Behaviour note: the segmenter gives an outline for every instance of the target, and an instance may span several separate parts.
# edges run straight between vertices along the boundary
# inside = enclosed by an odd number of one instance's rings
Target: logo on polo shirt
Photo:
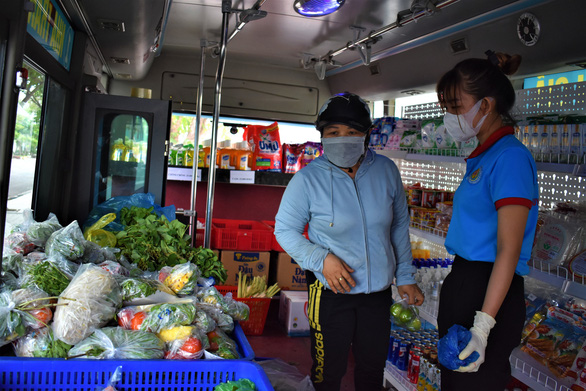
[[[482,175],[482,167],[480,167],[471,174],[468,178],[469,183],[474,184],[478,183]]]

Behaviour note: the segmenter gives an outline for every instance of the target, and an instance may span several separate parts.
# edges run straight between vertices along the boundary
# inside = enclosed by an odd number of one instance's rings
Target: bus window
[[[38,145],[45,84],[45,75],[25,62],[25,66],[28,70],[28,81],[25,89],[20,91],[18,104],[9,183],[9,189],[5,230],[6,237],[14,227],[23,221],[23,210],[31,207]]]

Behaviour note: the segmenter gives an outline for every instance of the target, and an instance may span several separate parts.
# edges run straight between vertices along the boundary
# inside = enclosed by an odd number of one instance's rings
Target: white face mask
[[[466,113],[457,115],[449,113],[444,114],[444,125],[449,134],[452,136],[455,141],[464,142],[470,140],[478,134],[483,123],[487,117],[488,113],[480,119],[476,126],[472,125],[475,117],[480,109],[482,98]]]
[[[353,167],[364,153],[365,149],[365,143],[366,135],[361,137],[354,137],[350,136],[346,137],[334,137],[322,138],[321,141],[324,152],[329,161],[339,167],[346,168]]]

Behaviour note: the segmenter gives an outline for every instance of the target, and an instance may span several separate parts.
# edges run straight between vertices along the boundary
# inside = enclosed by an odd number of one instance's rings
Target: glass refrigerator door
[[[99,140],[100,150],[95,174],[96,182],[94,186],[97,190],[97,200],[98,204],[112,197],[145,192],[148,187],[147,166],[147,160],[149,144],[149,136],[151,132],[149,120],[142,114],[110,113],[104,116]]]

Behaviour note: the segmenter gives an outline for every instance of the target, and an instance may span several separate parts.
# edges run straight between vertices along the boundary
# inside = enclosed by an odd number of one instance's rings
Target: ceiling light
[[[345,0],[295,0],[294,4],[294,8],[296,12],[303,16],[310,17],[317,17],[327,15],[332,13],[339,9],[345,2]]]

